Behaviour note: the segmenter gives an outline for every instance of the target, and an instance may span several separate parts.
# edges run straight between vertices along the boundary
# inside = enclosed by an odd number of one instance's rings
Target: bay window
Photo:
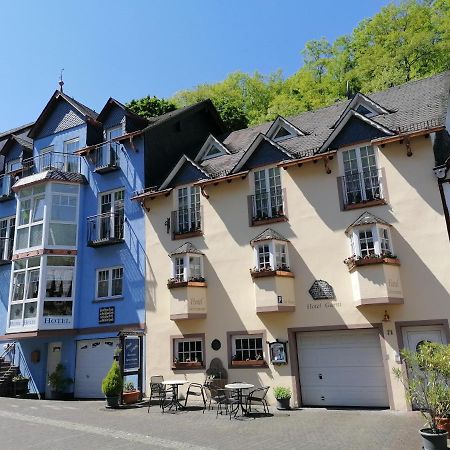
[[[204,255],[191,244],[188,242],[175,250],[170,254],[172,266],[170,283],[177,283],[195,281],[204,282],[204,268],[203,259]]]
[[[388,228],[379,224],[373,224],[369,226],[362,226],[353,228],[351,235],[351,241],[353,253],[356,257],[363,258],[367,258],[373,256],[393,255],[393,250],[390,236],[390,232]]]
[[[254,251],[255,264],[253,272],[268,271],[289,271],[289,262],[287,245],[288,241],[282,236],[280,234],[269,228],[263,232],[251,241]]]

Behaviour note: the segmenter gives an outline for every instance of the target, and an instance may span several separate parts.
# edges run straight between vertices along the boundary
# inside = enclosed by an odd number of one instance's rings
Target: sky
[[[390,2],[386,0],[286,0],[277,2],[265,0],[58,0],[16,0],[0,2],[1,29],[0,48],[0,131],[4,131],[35,120],[57,87],[61,69],[63,69],[64,92],[99,112],[110,96],[123,102],[149,95],[166,98],[181,90],[191,88],[199,84],[223,80],[230,73],[238,70],[250,73],[257,71],[267,75],[281,68],[285,76],[293,74],[301,65],[301,51],[307,41],[324,37],[331,41],[341,35],[350,33],[360,20],[373,15]]]

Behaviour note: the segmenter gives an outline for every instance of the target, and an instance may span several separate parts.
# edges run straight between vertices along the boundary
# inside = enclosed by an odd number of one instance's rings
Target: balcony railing
[[[384,198],[383,193],[383,182],[381,169],[374,169],[361,172],[350,173],[338,178],[340,184],[342,189],[344,209],[358,204],[374,201],[383,202]]]
[[[285,221],[287,220],[287,210],[286,193],[285,189],[277,189],[273,190],[258,193],[257,194],[248,196],[248,201],[250,225],[256,225],[274,222]]]
[[[202,210],[200,206],[192,208],[184,208],[172,211],[171,216],[172,238],[176,240],[179,236],[188,237],[193,236],[197,236],[202,234]]]
[[[81,157],[77,155],[57,152],[49,152],[30,158],[23,161],[23,176],[27,176],[49,170],[56,170],[73,173],[81,173]]]
[[[87,227],[88,237],[87,235],[88,246],[97,247],[115,244],[123,242],[124,238],[124,223],[125,221],[123,208],[115,213],[107,213],[94,216],[88,217],[87,222]]]
[[[115,170],[119,168],[119,155],[118,151],[120,147],[119,143],[113,141],[111,142],[107,142],[102,144],[95,149],[94,156],[94,164],[95,168],[94,170],[98,173],[104,173],[109,172]]]
[[[10,262],[12,258],[13,253],[13,249],[14,239],[12,238],[4,238],[0,237],[0,265],[2,265]]]
[[[0,201],[8,200],[9,199],[13,197],[12,186],[14,182],[14,177],[9,174],[5,174],[0,176]]]

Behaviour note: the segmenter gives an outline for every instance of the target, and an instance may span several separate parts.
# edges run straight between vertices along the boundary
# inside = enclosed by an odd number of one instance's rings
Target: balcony
[[[13,249],[14,240],[15,239],[11,238],[0,237],[0,265],[8,264],[10,263],[12,259]]]
[[[9,174],[5,174],[0,176],[0,202],[8,200],[14,197],[14,194],[11,188],[14,183],[14,177]]]
[[[404,303],[403,293],[399,269],[400,261],[393,255],[372,255],[361,259],[350,258],[345,261],[349,269],[351,279],[354,301],[357,307],[367,305],[379,305],[402,304]]]
[[[195,208],[189,208],[179,209],[171,212],[172,240],[181,239],[203,235],[202,210],[201,206]]]
[[[284,188],[280,190],[276,190],[263,192],[253,195],[248,196],[249,219],[249,225],[251,226],[264,225],[277,222],[283,222],[288,220],[287,215],[287,211],[286,192]]]
[[[281,312],[290,312],[295,311],[295,301],[294,278],[294,274],[287,270],[282,270],[263,269],[259,270],[250,270],[254,285],[255,290],[256,310],[257,313]]]
[[[71,173],[81,173],[81,160],[80,156],[73,154],[54,152],[48,152],[23,160],[22,165],[22,175],[27,176],[50,170],[54,170]]]
[[[115,213],[106,213],[93,216],[87,218],[87,245],[91,247],[99,247],[116,244],[124,242],[124,223],[125,221],[123,208]]]
[[[102,144],[95,149],[93,156],[94,171],[100,174],[107,173],[119,169],[119,155],[118,151],[120,147],[120,144],[116,142],[108,142]]]
[[[168,282],[168,287],[170,291],[170,319],[173,320],[200,319],[206,318],[207,314],[207,298],[206,293],[207,283],[204,281],[182,281],[174,279],[170,279]]]
[[[384,185],[384,181],[382,169],[377,169],[360,172],[356,172],[347,174],[338,178],[338,182],[342,195],[342,202],[345,210],[356,209],[362,207],[373,206],[387,203],[386,202],[384,194],[385,190]]]

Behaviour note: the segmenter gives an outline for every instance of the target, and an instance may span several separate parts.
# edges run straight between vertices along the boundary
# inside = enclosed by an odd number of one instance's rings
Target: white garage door
[[[389,406],[378,331],[374,330],[359,330],[352,331],[303,332],[297,335],[302,404],[306,406],[346,406],[385,407]]]
[[[75,379],[74,394],[76,398],[100,398],[104,397],[101,388],[101,383],[111,366],[113,359],[115,349],[119,342],[117,338],[109,339],[83,340],[77,342],[77,350]]]

